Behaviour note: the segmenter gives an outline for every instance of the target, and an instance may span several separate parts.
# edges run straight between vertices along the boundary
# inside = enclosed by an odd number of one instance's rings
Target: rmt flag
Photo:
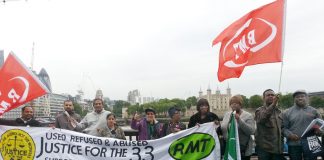
[[[247,66],[264,63],[281,62],[282,60],[282,52],[283,28],[284,0],[278,0],[274,2],[263,6],[250,12],[229,26],[213,41],[213,45],[221,42],[219,57],[218,79],[221,82],[228,78],[239,77],[243,71],[244,67]]]
[[[10,53],[0,71],[0,117],[4,113],[19,106],[47,93],[49,93],[47,89],[40,81],[13,53]]]

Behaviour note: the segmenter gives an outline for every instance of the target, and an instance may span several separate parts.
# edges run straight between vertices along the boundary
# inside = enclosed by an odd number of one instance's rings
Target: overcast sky
[[[279,86],[280,63],[265,64],[246,67],[240,79],[225,80],[221,84],[217,78],[219,45],[211,47],[213,39],[224,29],[233,22],[251,10],[271,2],[271,0],[128,0],[9,0],[4,5],[1,1],[0,10],[0,49],[4,49],[6,57],[11,50],[29,67],[31,62],[32,45],[35,41],[35,51],[34,68],[38,73],[42,67],[48,71],[54,93],[68,93],[74,96],[79,88],[85,92],[85,98],[94,98],[96,89],[102,89],[104,96],[114,99],[126,99],[129,90],[138,89],[143,96],[151,96],[161,98],[185,98],[191,96],[198,96],[198,92],[201,87],[205,94],[209,84],[214,93],[217,87],[224,93],[229,84],[233,94],[242,94],[248,96],[261,93],[268,88],[272,88],[277,91]],[[298,89],[305,89],[310,92],[324,90],[324,30],[324,0],[290,0],[287,5],[286,34],[284,62],[281,92],[292,92]]]

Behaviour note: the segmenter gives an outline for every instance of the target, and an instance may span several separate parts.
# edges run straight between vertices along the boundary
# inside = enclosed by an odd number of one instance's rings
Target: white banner
[[[212,122],[179,132],[175,134],[171,134],[160,139],[144,141],[130,141],[99,137],[92,136],[76,132],[60,129],[30,127],[22,127],[0,126],[0,144],[1,158],[5,160],[31,160],[35,159],[50,160],[105,160],[109,159],[114,160],[172,160],[176,159],[180,160],[220,160],[220,146],[216,131],[216,125]]]

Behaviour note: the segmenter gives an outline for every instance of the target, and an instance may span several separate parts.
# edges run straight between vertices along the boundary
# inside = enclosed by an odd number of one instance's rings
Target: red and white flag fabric
[[[240,77],[244,67],[257,64],[265,63],[282,62],[283,32],[284,0],[278,0],[263,6],[250,12],[229,26],[219,35],[214,39],[213,44],[214,45],[221,42],[221,46],[219,56],[218,78],[220,82],[230,78]]]
[[[36,98],[50,92],[48,90],[38,78],[12,53],[10,53],[0,71],[0,117],[4,113],[9,111]]]

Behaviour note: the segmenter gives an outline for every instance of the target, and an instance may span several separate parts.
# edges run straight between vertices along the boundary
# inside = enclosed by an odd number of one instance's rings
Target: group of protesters
[[[233,96],[229,101],[230,106],[232,110],[224,114],[222,122],[215,113],[211,112],[208,100],[202,98],[197,101],[197,113],[191,116],[189,121],[188,128],[191,128],[207,122],[214,122],[218,126],[216,131],[219,136],[222,147],[222,154],[226,145],[227,134],[231,116],[233,113],[237,122],[241,157],[244,160],[250,159],[254,147],[259,160],[280,160],[284,159],[283,153],[284,147],[284,136],[287,140],[289,158],[292,160],[299,160],[304,159],[306,160],[317,159],[304,153],[301,142],[302,134],[313,119],[320,118],[319,112],[307,104],[307,93],[303,90],[298,90],[293,93],[294,105],[282,113],[278,107],[279,95],[275,93],[272,89],[268,89],[263,92],[263,105],[256,110],[254,116],[250,113],[243,109],[243,101],[242,96],[238,95]],[[98,98],[93,100],[93,104],[94,110],[81,119],[81,116],[74,112],[73,102],[69,100],[64,101],[64,111],[55,118],[55,128],[60,128],[84,133],[95,136],[106,137],[121,139],[126,139],[123,129],[116,124],[116,116],[103,108],[103,100]],[[131,121],[131,128],[138,131],[138,140],[151,140],[160,138],[170,134],[178,132],[187,128],[185,124],[181,122],[181,110],[175,106],[169,108],[168,113],[170,120],[165,123],[160,123],[156,118],[156,113],[154,109],[150,108],[145,109],[145,117],[141,117],[136,111]],[[40,123],[33,118],[33,108],[25,105],[22,109],[22,116],[13,121],[0,119],[0,124],[4,125],[23,126],[39,127]],[[313,127],[313,132],[318,136],[323,136],[323,132],[317,127]]]
[[[232,110],[224,115],[224,117],[221,123],[222,133],[225,140],[226,140],[230,116],[233,112],[238,125],[239,144],[240,144],[241,159],[244,160],[250,159],[254,147],[259,160],[280,160],[285,159],[283,154],[284,148],[284,138],[288,139],[287,140],[289,160],[310,160],[317,159],[317,156],[308,153],[304,150],[301,142],[303,138],[302,135],[305,130],[314,119],[321,117],[318,111],[314,108],[308,105],[308,100],[306,90],[298,90],[293,93],[294,105],[282,112],[278,107],[279,95],[275,93],[272,89],[268,89],[263,92],[263,106],[256,109],[254,118],[252,114],[242,109],[243,105],[243,98],[239,95],[233,96],[230,100],[230,106]],[[313,134],[317,136],[323,136],[323,131],[320,130],[319,126],[314,125],[310,131]],[[253,141],[252,135],[254,135],[254,139]],[[254,142],[255,140],[255,148],[254,146]],[[323,152],[321,156],[323,157]]]

